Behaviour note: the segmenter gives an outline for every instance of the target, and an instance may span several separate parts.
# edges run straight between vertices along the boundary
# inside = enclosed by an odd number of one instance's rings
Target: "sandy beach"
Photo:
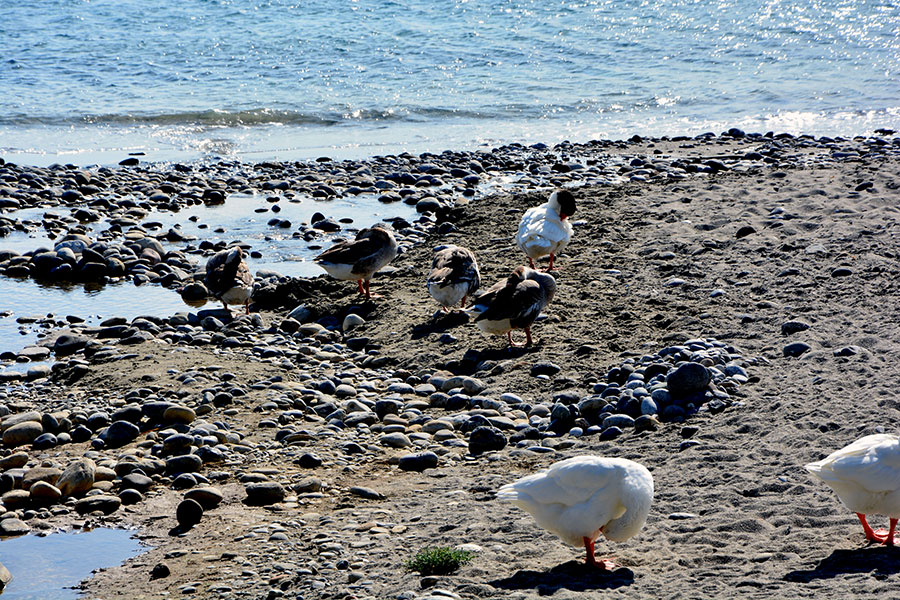
[[[900,374],[900,290],[897,285],[900,188],[900,139],[889,134],[837,140],[787,136],[734,135],[509,149],[482,154],[481,183],[504,177],[514,185],[470,200],[461,181],[453,182],[448,161],[469,169],[478,153],[405,159],[413,165],[439,162],[446,184],[437,191],[409,186],[419,199],[436,198],[433,215],[404,234],[404,252],[371,282],[380,299],[362,304],[351,281],[270,279],[261,286],[252,314],[211,325],[198,319],[157,323],[127,349],[115,338],[99,339],[99,328],[56,327],[41,344],[52,348],[59,332],[101,341],[56,359],[49,377],[8,383],[5,421],[30,411],[75,425],[83,415],[163,402],[190,409],[190,420],[160,421],[145,407],[138,436],[114,448],[96,443],[101,426],[85,440],[46,447],[6,444],[1,456],[27,453],[25,463],[7,467],[18,487],[2,497],[7,513],[36,531],[104,526],[134,527],[148,552],[96,575],[82,587],[88,598],[590,598],[602,593],[634,598],[852,598],[880,595],[900,577],[900,550],[866,544],[855,516],[802,467],[868,433],[897,433],[898,406],[892,389]],[[465,317],[440,316],[424,285],[436,245],[462,244],[476,253],[485,285],[506,277],[525,258],[512,239],[524,210],[543,202],[556,184],[570,188],[578,202],[572,242],[559,258],[558,293],[532,329],[537,343],[528,349],[507,349],[504,337],[486,337]],[[565,458],[586,453],[629,458],[650,468],[657,488],[648,521],[639,535],[624,543],[597,541],[598,556],[615,556],[623,568],[606,574],[583,567],[583,550],[566,546],[519,509],[493,499],[499,486]],[[534,415],[548,415],[556,404],[575,408],[615,378],[610,371],[698,339],[735,357],[748,376],[713,391],[699,405],[662,419],[657,428],[610,435],[571,423],[579,432],[538,419],[534,439],[516,438]],[[107,498],[123,490],[124,462],[141,464],[149,479],[139,501],[104,511],[76,510],[74,498],[45,506],[19,493],[25,472],[39,466],[60,469],[86,455],[104,469],[93,485]],[[184,453],[203,456],[193,487],[215,486],[222,498],[190,530],[178,530],[175,513],[186,492],[165,460],[181,453],[163,445],[167,429],[196,436]],[[404,569],[404,562],[425,546],[474,548],[475,558],[452,575],[424,577]],[[507,441],[502,449],[472,453],[470,433],[485,418]],[[432,451],[438,465],[410,469],[402,456]],[[23,191],[27,180],[6,180],[4,197]],[[340,326],[351,312],[364,321],[345,333]],[[444,389],[440,385],[455,376],[472,379]],[[150,577],[161,562],[170,574]]]

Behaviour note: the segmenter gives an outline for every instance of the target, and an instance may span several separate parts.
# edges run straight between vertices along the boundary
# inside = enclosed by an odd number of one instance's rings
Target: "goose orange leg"
[[[606,571],[607,570],[612,571],[620,566],[611,560],[605,559],[596,560],[594,553],[594,543],[589,537],[583,537],[583,540],[586,551],[586,565],[597,568],[597,569]]]
[[[365,285],[364,283],[365,291],[365,295],[367,300],[371,300],[373,298],[380,298],[381,296],[377,294],[371,294],[370,291],[370,282],[369,280],[365,280]]]
[[[366,292],[363,286],[363,280],[357,280],[358,288],[358,293],[366,296]]]
[[[870,542],[875,542],[890,546],[894,546],[895,542],[894,535],[898,519],[894,518],[890,518],[889,523],[889,530],[879,529],[874,531],[869,525],[866,519],[866,515],[860,513],[856,513],[863,527],[866,539]]]

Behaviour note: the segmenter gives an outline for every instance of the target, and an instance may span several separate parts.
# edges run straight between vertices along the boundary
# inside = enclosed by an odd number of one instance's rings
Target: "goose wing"
[[[208,288],[215,293],[223,292],[238,284],[252,285],[253,279],[248,267],[243,261],[240,247],[236,247],[221,251],[215,254],[207,261],[205,282]]]
[[[601,459],[585,460],[592,457],[578,457],[556,463],[544,471],[525,477],[499,488],[498,499],[513,500],[526,495],[531,501],[543,504],[555,504],[570,506],[586,503],[597,496],[618,486],[621,476],[617,466]]]
[[[491,295],[487,308],[476,317],[475,321],[486,319],[493,321],[509,319],[511,324],[516,327],[523,327],[532,323],[539,315],[545,304],[546,294],[538,282],[528,279],[505,285],[500,289],[495,291],[489,290],[486,295]],[[480,296],[476,304],[482,304],[484,299]]]
[[[900,446],[896,437],[886,434],[880,434],[865,437],[830,455],[823,460],[806,465],[807,469],[825,482],[852,483],[869,492],[887,492],[900,490]]]
[[[440,251],[434,257],[431,271],[427,280],[428,284],[444,287],[450,285],[467,284],[469,295],[480,286],[480,275],[474,255],[469,249],[453,246]]]

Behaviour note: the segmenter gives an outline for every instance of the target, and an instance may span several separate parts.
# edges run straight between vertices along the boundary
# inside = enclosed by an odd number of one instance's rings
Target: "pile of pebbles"
[[[163,232],[161,224],[145,221],[155,211],[176,212],[193,204],[220,204],[233,194],[264,194],[276,213],[279,201],[369,196],[383,203],[404,202],[449,227],[458,201],[497,190],[640,181],[678,180],[692,175],[769,168],[792,168],[810,160],[804,149],[828,150],[831,160],[859,161],[900,152],[900,140],[884,129],[879,136],[853,139],[749,133],[734,128],[722,133],[647,139],[636,136],[626,141],[563,142],[552,146],[511,144],[488,151],[409,154],[376,157],[358,161],[335,161],[325,157],[309,162],[182,164],[83,169],[72,165],[55,165],[45,168],[14,165],[0,160],[0,213],[0,238],[14,231],[32,232],[42,227],[55,243],[55,248],[39,248],[21,255],[9,250],[0,251],[0,273],[13,277],[32,277],[52,280],[101,281],[127,276],[139,284],[150,281],[177,288],[197,267],[184,254],[210,254],[236,242],[250,251],[251,246],[238,240],[230,243],[199,241],[174,227]],[[320,213],[308,223],[299,224],[293,236],[308,242],[340,230],[342,225]],[[729,144],[730,152],[689,158],[665,156],[655,145],[676,142],[681,150]],[[46,212],[41,219],[17,218],[14,211],[25,208],[70,209],[70,214]],[[161,242],[185,242],[183,249],[166,251]],[[276,217],[269,224],[281,228],[294,226]],[[746,152],[734,151],[735,144],[752,146]],[[100,221],[108,222],[108,229],[95,231]],[[642,151],[628,151],[640,143]]]

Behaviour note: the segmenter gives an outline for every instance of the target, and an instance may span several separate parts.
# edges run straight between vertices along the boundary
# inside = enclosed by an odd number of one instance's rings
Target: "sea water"
[[[134,152],[149,160],[189,160],[219,157],[245,160],[300,159],[324,155],[347,159],[403,151],[483,148],[513,141],[528,143],[719,132],[727,128],[829,135],[867,134],[880,127],[900,129],[900,4],[893,0],[187,0],[148,3],[136,0],[43,0],[39,2],[0,1],[0,158],[25,164],[111,164]]]

